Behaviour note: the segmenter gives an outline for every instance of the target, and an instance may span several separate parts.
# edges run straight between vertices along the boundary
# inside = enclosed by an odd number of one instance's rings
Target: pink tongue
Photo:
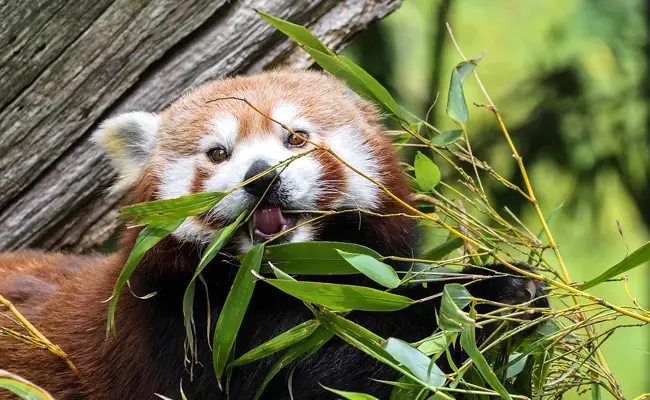
[[[254,227],[262,233],[267,234],[275,234],[281,232],[286,222],[281,212],[280,207],[274,206],[261,206],[254,211],[253,218]]]

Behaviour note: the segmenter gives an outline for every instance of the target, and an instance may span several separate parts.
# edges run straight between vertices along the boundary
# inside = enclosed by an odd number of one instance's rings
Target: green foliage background
[[[551,226],[574,281],[591,279],[622,259],[628,248],[633,250],[650,239],[650,74],[647,65],[650,60],[650,45],[646,42],[650,23],[650,6],[639,0],[612,1],[608,0],[510,0],[488,1],[464,0],[406,0],[402,8],[361,34],[345,52],[389,89],[400,103],[418,115],[424,114],[438,92],[446,99],[449,72],[461,60],[446,33],[443,22],[450,22],[457,39],[469,58],[488,50],[478,69],[488,91],[499,108],[531,175],[531,179],[545,214],[567,199]],[[650,327],[619,330],[604,346],[604,353],[625,394],[631,397],[650,390]],[[480,108],[471,108],[468,128],[474,153],[516,184],[522,185],[521,177],[491,113]],[[507,206],[531,228],[540,226],[533,210],[517,193],[495,184],[486,188],[495,205]],[[645,308],[650,307],[650,266],[646,265],[629,272],[630,290]],[[631,305],[621,281],[595,287],[593,293],[620,305]],[[441,101],[434,110],[432,124],[444,130],[457,128],[444,114],[445,101]],[[485,102],[474,80],[469,78],[464,88],[467,102]],[[617,219],[622,227],[624,240],[617,230]]]

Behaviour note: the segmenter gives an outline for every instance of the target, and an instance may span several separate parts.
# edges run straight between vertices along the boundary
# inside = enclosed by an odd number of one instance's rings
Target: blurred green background
[[[464,53],[470,58],[488,50],[477,69],[490,95],[499,108],[528,170],[539,201],[545,214],[567,199],[551,226],[574,282],[593,278],[625,257],[627,248],[632,251],[650,239],[650,46],[647,39],[650,28],[650,5],[638,0],[492,0],[406,0],[401,8],[357,37],[345,52],[387,87],[402,105],[422,117],[439,91],[440,99],[432,117],[433,124],[444,131],[457,127],[444,115],[450,72],[461,60],[446,33],[444,22],[449,22]],[[627,398],[633,398],[650,390],[650,326],[619,330],[604,346],[604,353]],[[523,182],[492,113],[473,106],[470,110],[469,132],[474,154],[487,161],[504,176],[521,186]],[[499,185],[490,185],[488,189],[494,205],[510,207],[535,233],[540,226],[532,208],[520,195]],[[631,291],[644,307],[650,308],[650,265],[644,265],[628,273]],[[621,281],[601,284],[591,292],[618,305],[631,306]],[[464,86],[467,102],[486,103],[475,82],[471,77]],[[622,226],[623,238],[617,231],[616,220]],[[630,319],[620,319],[617,324],[635,322]]]

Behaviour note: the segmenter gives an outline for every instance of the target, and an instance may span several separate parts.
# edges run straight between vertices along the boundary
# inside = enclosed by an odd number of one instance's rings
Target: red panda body
[[[252,219],[252,235],[245,228],[235,234],[229,252],[242,253],[255,244],[280,235],[273,243],[324,240],[354,242],[377,250],[380,254],[412,258],[418,251],[418,236],[414,219],[403,216],[383,217],[354,211],[325,218],[317,224],[302,225],[311,214],[284,214],[282,210],[369,210],[376,214],[395,214],[408,212],[357,171],[380,183],[401,199],[407,199],[410,192],[389,139],[385,137],[376,110],[338,81],[321,73],[288,71],[218,81],[193,90],[160,114],[128,113],[108,120],[94,136],[110,155],[120,175],[113,190],[127,193],[130,203],[178,197],[185,194],[226,190],[290,157],[307,152],[262,185],[247,185],[229,194],[207,214],[191,218],[144,256],[130,281],[134,294],[158,293],[144,301],[124,290],[115,315],[117,335],[106,340],[107,300],[139,232],[133,228],[124,230],[119,252],[109,257],[79,257],[29,252],[0,256],[0,292],[16,304],[43,334],[67,353],[80,372],[75,375],[63,361],[46,351],[0,337],[0,368],[19,374],[50,391],[56,399],[153,399],[154,393],[179,399],[181,380],[184,393],[192,400],[226,398],[215,380],[208,341],[207,312],[214,325],[238,269],[218,256],[204,271],[213,310],[207,310],[203,291],[196,290],[195,311],[199,365],[195,365],[192,382],[185,368],[182,296],[205,246],[215,232],[263,199]],[[371,379],[396,380],[400,374],[334,337],[316,353],[296,366],[293,377],[294,399],[333,398],[318,383],[344,390],[355,390],[387,399],[392,387]],[[257,285],[236,342],[235,354],[240,354],[313,317],[303,303],[268,285]],[[436,329],[435,302],[423,302],[394,313],[353,312],[349,317],[383,337],[394,336],[412,342],[426,337]],[[526,301],[542,292],[540,287],[522,278],[507,277],[483,280],[470,286],[475,296],[508,303]],[[233,369],[228,395],[234,399],[252,399],[278,355]],[[288,399],[287,367],[267,387],[263,399]],[[399,290],[415,299],[440,292],[443,284],[431,284],[426,288],[412,285]],[[343,283],[371,285],[362,275],[325,279]],[[315,149],[315,144],[331,150],[356,170],[351,171],[328,152]],[[278,122],[299,134],[286,131]]]

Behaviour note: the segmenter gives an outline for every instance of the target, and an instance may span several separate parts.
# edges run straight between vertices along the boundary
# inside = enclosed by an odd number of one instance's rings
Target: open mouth
[[[261,204],[254,210],[252,221],[252,231],[253,237],[256,242],[261,242],[266,241],[290,229],[295,226],[296,222],[295,216],[282,214],[281,208],[279,206],[267,204]],[[284,235],[280,238],[284,238],[288,235]]]

